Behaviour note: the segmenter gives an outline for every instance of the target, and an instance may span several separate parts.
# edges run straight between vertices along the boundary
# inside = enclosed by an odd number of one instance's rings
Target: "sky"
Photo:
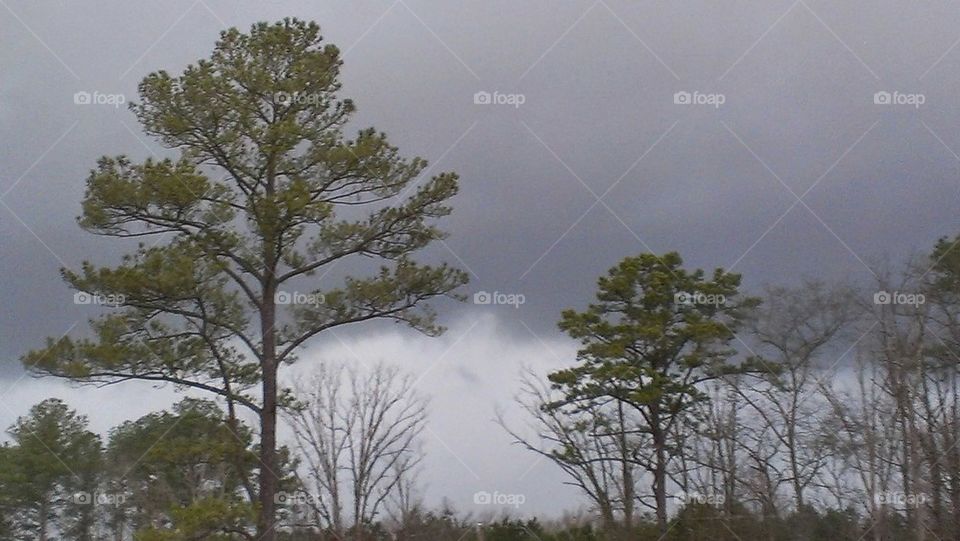
[[[562,1],[313,0],[208,0],[126,1],[0,0],[0,276],[0,428],[47,396],[64,396],[102,432],[121,420],[163,407],[175,398],[169,389],[152,390],[132,384],[105,389],[70,389],[59,382],[25,377],[18,358],[50,337],[81,333],[97,310],[74,302],[58,271],[89,259],[106,265],[123,253],[125,246],[84,233],[75,223],[86,175],[101,155],[125,154],[139,160],[169,153],[142,133],[127,107],[142,76],[161,68],[174,74],[209,53],[221,29],[294,16],[319,22],[326,40],[339,46],[344,57],[342,96],[354,99],[358,108],[351,130],[375,125],[408,155],[429,159],[432,172],[455,171],[462,177],[454,213],[441,224],[451,237],[424,253],[425,260],[445,260],[469,271],[468,302],[438,305],[447,334],[432,339],[392,326],[372,325],[316,340],[303,356],[302,370],[324,359],[397,362],[422,377],[421,386],[433,398],[427,442],[429,498],[448,497],[462,509],[478,511],[470,495],[480,490],[527,494],[522,512],[555,511],[581,502],[555,469],[517,448],[493,422],[497,406],[508,408],[524,366],[544,371],[573,363],[576,346],[555,328],[561,309],[587,305],[598,277],[628,254],[678,250],[691,268],[723,267],[743,274],[747,288],[798,282],[802,277],[870,281],[883,260],[929,250],[939,237],[960,233],[956,206],[960,189],[960,14],[953,1],[849,3],[810,0],[749,2],[604,0]],[[472,296],[483,291],[523,297],[522,305],[477,305]]]

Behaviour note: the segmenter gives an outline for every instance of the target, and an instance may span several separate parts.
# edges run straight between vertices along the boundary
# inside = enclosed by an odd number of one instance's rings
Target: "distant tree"
[[[18,419],[8,432],[13,442],[0,450],[0,487],[6,515],[5,526],[17,534],[16,538],[27,538],[44,541],[61,537],[83,541],[92,540],[96,514],[96,486],[101,460],[101,450],[99,436],[87,430],[87,419],[69,408],[59,399],[48,399],[32,407],[28,415]]]
[[[768,287],[749,325],[750,336],[753,340],[752,350],[761,357],[763,369],[753,377],[730,379],[731,386],[745,415],[753,420],[740,431],[741,444],[752,441],[753,468],[763,470],[762,474],[773,487],[790,486],[795,511],[800,512],[809,503],[805,494],[821,482],[821,473],[828,461],[830,450],[827,444],[831,434],[826,431],[823,412],[830,410],[828,402],[820,391],[821,382],[836,375],[838,363],[856,338],[851,332],[867,313],[860,307],[858,291],[846,286],[828,286],[821,282],[806,280],[797,288]],[[772,460],[763,460],[758,449],[773,449]],[[775,493],[759,495],[771,500]]]
[[[633,458],[643,443],[630,434],[632,427],[632,411],[626,411],[622,403],[612,399],[591,401],[578,404],[577,409],[553,407],[563,396],[530,374],[524,377],[522,389],[517,401],[529,420],[533,437],[516,428],[511,428],[501,413],[497,420],[515,440],[526,448],[550,460],[569,476],[569,484],[579,489],[588,499],[599,518],[604,532],[629,531],[634,522],[638,471],[638,467]]]
[[[416,509],[396,534],[396,541],[417,541],[426,539],[440,541],[460,541],[475,540],[479,538],[470,535],[475,529],[468,520],[457,515],[448,502],[444,502],[441,508],[436,511],[432,511],[421,509]]]
[[[831,407],[823,420],[833,435],[829,442],[832,458],[838,459],[845,466],[843,474],[852,481],[846,492],[838,482],[828,488],[836,495],[838,508],[846,502],[862,508],[871,525],[867,539],[878,541],[891,538],[891,510],[884,505],[880,497],[894,488],[894,479],[899,450],[897,416],[894,401],[879,384],[882,380],[883,367],[865,355],[858,355],[853,366],[854,391],[832,382],[821,383],[822,393]]]
[[[13,476],[14,450],[8,443],[0,444],[0,540],[14,537],[14,530],[13,519],[17,509],[16,502],[13,492],[12,484],[14,480]]]
[[[254,485],[257,456],[252,446],[252,434],[248,428],[241,426],[235,432],[226,424],[224,412],[212,402],[185,398],[169,412],[151,413],[137,420],[125,422],[112,430],[106,452],[107,464],[103,482],[106,490],[117,498],[120,504],[112,508],[108,521],[111,529],[118,538],[125,538],[131,531],[142,535],[158,536],[157,529],[181,529],[195,517],[203,517],[200,533],[234,539],[249,525],[254,514],[248,499],[244,498]]]
[[[245,405],[259,417],[258,540],[274,541],[275,497],[279,486],[276,427],[277,411],[285,396],[277,381],[280,367],[293,363],[305,342],[329,329],[376,319],[394,320],[431,335],[443,331],[423,301],[451,293],[466,281],[465,273],[444,265],[433,267],[416,264],[410,256],[444,234],[430,222],[451,212],[446,203],[457,191],[457,175],[448,172],[418,181],[427,164],[422,158],[404,159],[383,134],[366,128],[351,139],[343,133],[354,108],[352,101],[338,98],[341,61],[337,47],[323,44],[318,25],[290,18],[275,24],[257,23],[245,34],[233,28],[222,33],[210,58],[189,66],[177,77],[162,71],[148,75],[139,85],[140,102],[132,106],[145,131],[181,154],[177,160],[147,160],[139,165],[124,157],[102,158],[89,176],[79,224],[92,233],[113,237],[150,239],[115,268],[98,268],[86,262],[78,272],[64,270],[64,278],[75,289],[119,304],[119,309],[93,322],[93,339],[61,338],[22,359],[27,369],[80,382],[110,384],[135,379],[164,382],[213,393],[225,399],[232,419],[235,405]],[[368,278],[347,278],[343,287],[325,289],[307,278],[348,260],[382,260],[385,266]]]
[[[680,450],[675,429],[686,421],[693,404],[706,398],[700,387],[706,382],[751,368],[747,362],[734,366],[729,359],[735,352],[730,345],[748,310],[756,305],[756,300],[739,295],[740,276],[717,269],[707,278],[702,270],[688,271],[682,268],[682,258],[676,253],[661,255],[647,254],[626,258],[598,280],[597,301],[582,312],[564,310],[559,327],[581,343],[577,366],[551,373],[548,378],[563,395],[559,400],[543,406],[575,414],[587,405],[612,400],[632,412],[632,424],[617,427],[615,434],[641,442],[630,446],[638,451],[630,460],[652,476],[652,503],[642,497],[638,501],[654,510],[661,535],[668,530],[667,487],[671,466]]]
[[[332,363],[321,365],[308,385],[300,390],[303,404],[289,417],[308,476],[305,486],[314,492],[306,502],[314,507],[321,528],[332,533],[334,539],[352,538],[358,541],[370,539],[369,531],[386,505],[408,487],[406,483],[423,457],[420,437],[426,423],[426,401],[413,386],[415,380],[395,367],[378,364],[367,370],[353,366]]]
[[[733,518],[742,493],[741,486],[745,484],[743,477],[745,468],[742,437],[743,425],[742,417],[743,404],[739,397],[729,389],[735,386],[742,375],[730,376],[731,384],[718,380],[706,385],[704,390],[709,399],[695,405],[688,423],[677,427],[677,438],[685,447],[679,456],[680,468],[679,478],[686,491],[705,495],[722,496],[723,519],[729,521]]]
[[[922,269],[930,269],[924,285],[925,300],[928,305],[932,339],[925,350],[924,377],[921,385],[924,396],[920,405],[925,426],[923,431],[922,446],[931,470],[931,502],[933,519],[940,523],[936,533],[943,537],[960,537],[960,373],[957,353],[960,349],[960,258],[955,249],[960,241],[958,237],[940,239]]]

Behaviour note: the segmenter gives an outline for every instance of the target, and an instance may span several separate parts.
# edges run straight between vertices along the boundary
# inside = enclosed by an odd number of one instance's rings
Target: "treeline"
[[[0,448],[0,538],[15,540],[120,540],[254,539],[250,487],[255,479],[256,457],[247,429],[234,430],[216,403],[185,398],[169,411],[152,413],[112,429],[105,441],[88,429],[87,420],[56,398],[37,404],[8,430],[12,441]],[[570,514],[561,520],[543,521],[490,515],[475,516],[458,512],[447,504],[436,510],[426,509],[420,500],[392,499],[382,514],[363,524],[348,519],[347,527],[330,523],[317,503],[331,494],[311,492],[309,477],[290,475],[278,504],[283,511],[279,538],[290,541],[327,540],[378,540],[597,541],[615,539],[660,539],[655,523],[639,519],[628,532],[607,532],[590,513]],[[804,540],[837,539],[840,531],[852,536],[861,529],[855,515],[829,511],[822,516],[809,509],[804,517],[788,515],[770,522],[742,509],[730,532],[717,531],[715,522],[729,519],[712,506],[691,503],[673,519],[674,527],[663,540],[731,539],[775,528],[780,539],[791,539],[798,526],[805,529]],[[375,458],[380,465],[389,461],[389,452]]]
[[[882,274],[868,287],[807,281],[797,287],[768,287],[757,297],[741,293],[739,274],[685,270],[678,254],[644,254],[624,260],[598,281],[597,299],[582,311],[564,310],[558,325],[582,346],[568,368],[545,375],[529,373],[518,400],[528,422],[521,427],[499,420],[518,443],[558,465],[589,502],[587,511],[558,521],[467,515],[450,508],[427,509],[419,482],[427,401],[404,371],[385,365],[361,366],[324,363],[291,394],[282,416],[294,436],[279,451],[277,532],[280,539],[591,540],[662,539],[876,540],[957,538],[960,533],[960,405],[957,346],[960,341],[960,251],[952,251],[957,240],[941,240],[930,254]],[[87,429],[87,420],[52,398],[37,405],[8,430],[12,441],[0,448],[0,524],[5,539],[114,539],[118,540],[255,539],[260,464],[252,430],[213,402],[187,398],[168,412],[153,413],[112,429],[105,441]]]
[[[156,531],[172,523],[217,517],[208,531],[239,529],[249,522],[250,510],[244,488],[249,488],[257,457],[251,453],[250,432],[246,428],[230,429],[218,405],[205,400],[185,399],[168,412],[152,413],[134,421],[129,421],[111,430],[106,442],[88,429],[87,420],[58,399],[48,399],[34,406],[7,431],[13,440],[0,448],[0,531],[5,539],[31,540],[66,539],[130,539],[134,531],[139,539],[170,539],[170,535]]]
[[[683,270],[678,254],[629,257],[599,280],[596,301],[583,311],[565,310],[559,327],[581,344],[576,365],[541,378],[531,373],[520,400],[532,423],[519,429],[501,421],[520,443],[560,466],[593,504],[602,530],[623,533],[623,539],[646,538],[636,526],[652,520],[656,538],[731,539],[960,539],[960,393],[958,387],[960,328],[960,251],[953,250],[959,239],[942,239],[929,254],[874,276],[870,285],[830,284],[808,281],[797,287],[767,287],[759,298],[742,294],[739,277],[719,269],[710,275]]]

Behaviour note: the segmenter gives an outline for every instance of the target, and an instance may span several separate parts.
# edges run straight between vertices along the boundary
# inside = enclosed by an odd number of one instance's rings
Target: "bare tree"
[[[636,483],[639,472],[637,455],[640,451],[636,430],[632,431],[628,412],[622,405],[612,400],[580,405],[575,408],[547,408],[559,399],[547,383],[542,382],[535,374],[529,373],[523,379],[522,390],[516,400],[530,421],[530,430],[535,437],[509,426],[502,413],[498,415],[499,424],[514,438],[515,442],[548,459],[561,468],[570,478],[569,484],[580,489],[594,506],[605,530],[609,532],[632,527],[635,517],[635,503],[639,500],[636,490]]]
[[[902,302],[895,298],[903,292],[918,292],[922,287],[923,272],[915,260],[910,260],[900,272],[884,270],[877,280],[877,295],[890,297],[889,299],[873,298],[872,308],[877,321],[877,331],[869,345],[871,358],[882,367],[882,376],[878,381],[882,391],[890,397],[893,405],[892,416],[896,424],[899,443],[895,463],[900,477],[898,493],[908,497],[940,492],[936,479],[930,479],[925,472],[927,464],[936,464],[936,457],[931,455],[931,449],[924,445],[925,422],[922,404],[924,400],[923,380],[926,372],[924,356],[930,340],[928,309],[923,304]],[[904,505],[903,509],[909,529],[916,532],[915,538],[924,539],[928,526],[926,517],[928,509],[923,505]],[[928,485],[931,480],[935,487]]]
[[[734,506],[741,500],[739,488],[746,455],[742,452],[741,431],[745,425],[741,418],[742,400],[732,386],[718,379],[707,386],[708,400],[697,405],[694,421],[680,427],[684,434],[676,437],[685,442],[681,459],[682,465],[678,483],[685,492],[696,491],[702,494],[722,495],[723,509],[728,518],[734,514]],[[731,381],[737,381],[739,377],[733,376]]]
[[[769,287],[751,327],[752,334],[758,343],[756,349],[768,369],[748,392],[737,386],[746,405],[754,413],[762,439],[773,438],[771,444],[778,450],[777,459],[783,461],[782,470],[773,481],[789,485],[795,509],[802,510],[808,503],[805,493],[817,484],[819,476],[829,457],[820,413],[825,409],[818,382],[830,376],[839,361],[849,349],[839,341],[861,314],[857,309],[855,290],[842,286],[828,287],[819,282],[806,281],[797,288]]]
[[[381,363],[368,370],[336,364],[322,364],[307,387],[301,391],[305,403],[287,414],[308,474],[307,484],[317,491],[309,500],[320,521],[319,526],[344,539],[348,535],[359,541],[367,538],[370,527],[389,499],[411,489],[406,483],[410,472],[415,469],[423,457],[420,436],[426,421],[426,401],[414,388],[415,379],[396,368]]]
[[[405,531],[411,524],[415,516],[422,512],[424,508],[422,497],[422,487],[417,479],[421,468],[407,468],[405,464],[398,464],[395,466],[397,478],[396,488],[392,493],[385,505],[385,510],[393,527],[394,531]]]
[[[894,469],[901,446],[898,436],[898,423],[893,398],[883,391],[881,380],[883,376],[882,366],[858,354],[853,375],[856,384],[849,390],[840,389],[838,384],[827,382],[821,383],[821,390],[830,405],[831,413],[826,420],[826,424],[834,435],[831,445],[832,456],[843,461],[847,468],[837,477],[853,475],[859,487],[853,498],[839,491],[841,483],[835,482],[827,485],[827,489],[834,492],[838,509],[851,504],[864,507],[871,524],[870,535],[876,541],[888,538],[889,509],[882,504],[882,495],[892,489]]]

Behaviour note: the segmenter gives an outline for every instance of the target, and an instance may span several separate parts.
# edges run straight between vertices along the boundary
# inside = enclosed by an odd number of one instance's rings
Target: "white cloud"
[[[458,510],[487,513],[494,509],[510,510],[514,514],[545,514],[555,516],[564,510],[581,506],[576,490],[563,484],[565,480],[560,471],[534,454],[511,443],[511,439],[495,421],[497,408],[504,410],[507,417],[516,419],[513,397],[519,388],[521,374],[527,367],[541,374],[562,365],[560,359],[573,360],[575,349],[571,343],[529,334],[529,339],[515,338],[505,327],[514,323],[489,311],[475,311],[471,315],[454,322],[445,334],[437,338],[427,338],[401,328],[357,339],[335,336],[306,351],[297,366],[287,374],[290,380],[309,372],[311,364],[322,359],[370,364],[380,361],[397,364],[418,379],[417,388],[430,397],[429,429],[425,434],[426,458],[423,476],[428,504],[437,504],[443,498],[448,498]],[[524,504],[517,509],[510,506],[475,505],[474,494],[481,491],[525,495]]]
[[[506,327],[514,324],[489,311],[473,311],[473,315],[454,322],[443,336],[432,338],[398,327],[360,336],[328,333],[326,339],[304,350],[298,363],[288,368],[282,377],[288,384],[302,378],[322,359],[369,364],[381,361],[398,365],[418,379],[417,388],[430,398],[429,425],[424,437],[427,456],[421,477],[428,505],[437,505],[445,497],[460,511],[471,511],[481,515],[496,510],[508,510],[515,515],[556,515],[582,505],[575,489],[565,485],[562,473],[550,463],[511,443],[511,439],[495,421],[497,408],[504,410],[506,417],[520,423],[513,400],[525,367],[542,374],[574,358],[574,344],[528,334],[530,339],[516,338]],[[7,428],[34,404],[47,397],[58,397],[89,418],[93,430],[105,436],[112,426],[170,406],[184,396],[169,387],[158,388],[141,382],[128,382],[103,388],[75,387],[54,378],[36,379],[27,377],[0,389],[0,427]],[[523,494],[525,503],[517,507],[474,504],[474,493]],[[193,396],[210,396],[191,392]]]

